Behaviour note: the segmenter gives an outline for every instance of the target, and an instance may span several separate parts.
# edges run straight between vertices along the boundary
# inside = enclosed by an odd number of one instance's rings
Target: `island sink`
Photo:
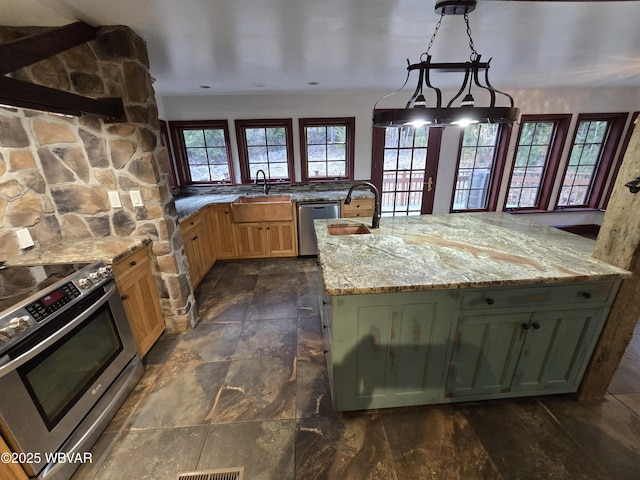
[[[237,223],[250,222],[275,221],[289,221],[293,219],[293,209],[290,195],[262,195],[260,196],[246,196],[240,197],[231,203],[231,208],[233,221]]]
[[[365,234],[371,234],[370,230],[364,225],[360,224],[335,224],[328,226],[328,230],[330,235],[342,235]]]

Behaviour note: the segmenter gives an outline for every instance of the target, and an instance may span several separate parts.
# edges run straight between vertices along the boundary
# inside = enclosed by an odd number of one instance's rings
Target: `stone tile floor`
[[[331,411],[317,300],[318,286],[316,259],[219,261],[195,292],[202,319],[193,331],[179,335],[164,335],[148,355],[145,375],[93,449],[93,464],[82,465],[73,480],[149,479],[154,480],[176,479],[180,472],[244,466],[246,480],[329,479],[638,479],[640,464],[640,327],[636,331],[603,404],[584,405],[562,396],[503,402],[431,406],[342,414]]]

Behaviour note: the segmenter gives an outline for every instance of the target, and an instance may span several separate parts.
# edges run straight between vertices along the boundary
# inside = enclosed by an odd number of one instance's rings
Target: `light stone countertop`
[[[54,263],[66,263],[100,261],[111,264],[132,252],[147,245],[151,240],[139,237],[111,237],[106,237],[64,241],[54,245],[49,245],[43,248],[37,248],[26,251],[6,262],[7,265],[34,265]]]
[[[191,215],[207,205],[233,203],[238,197],[255,196],[262,196],[261,189],[256,189],[253,193],[218,194],[200,194],[184,196],[176,199],[175,202],[177,217],[179,221],[183,221]],[[349,189],[343,190],[317,191],[300,191],[290,192],[285,190],[271,191],[270,195],[291,195],[291,202],[334,201],[339,201],[345,199]],[[371,198],[375,198],[371,192],[364,190],[353,190],[352,199]]]
[[[631,273],[591,257],[595,241],[557,229],[528,221],[519,216],[505,213],[455,213],[457,214],[398,217],[382,217],[380,229],[371,229],[372,234],[330,235],[327,226],[332,224],[359,223],[371,227],[370,220],[341,219],[315,220],[315,228],[318,244],[318,256],[325,290],[328,295],[341,295],[515,285],[601,280],[605,279],[628,278]]]

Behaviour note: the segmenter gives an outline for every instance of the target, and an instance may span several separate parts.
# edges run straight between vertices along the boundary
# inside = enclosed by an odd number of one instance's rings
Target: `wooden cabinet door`
[[[264,227],[266,234],[266,241],[267,255],[275,257],[288,257],[297,255],[297,240],[295,226],[294,222],[287,221],[281,222],[265,222]]]
[[[511,391],[518,392],[562,393],[576,391],[583,373],[603,324],[604,309],[587,309],[570,311],[543,312],[532,315],[525,340],[515,372]]]
[[[265,235],[263,222],[257,223],[235,223],[235,233],[237,241],[238,255],[241,258],[246,258],[266,256]]]
[[[446,362],[450,340],[451,317],[454,306],[453,292],[421,292],[408,294],[379,294],[346,296],[333,300],[331,327],[332,341],[325,343],[332,349],[330,353],[333,365],[331,375],[334,406],[337,410],[354,410],[434,403],[441,401],[445,392]]]
[[[453,350],[447,383],[447,397],[473,396],[496,396],[510,391],[515,368],[527,331],[522,327],[529,323],[531,314],[527,313],[518,314],[495,314],[463,317],[459,319]]]
[[[3,480],[29,480],[26,474],[22,468],[19,463],[14,463],[6,461],[0,461],[0,478]],[[0,453],[7,455],[12,453],[2,437],[0,437]]]
[[[150,267],[150,262],[145,248],[136,251],[113,265],[115,279],[135,340],[138,352],[141,357],[145,355],[165,329],[165,323],[160,306],[159,299]]]
[[[229,205],[213,205],[210,210],[211,214],[210,218],[211,222],[211,232],[217,259],[229,259],[237,256],[236,247],[236,243]]]

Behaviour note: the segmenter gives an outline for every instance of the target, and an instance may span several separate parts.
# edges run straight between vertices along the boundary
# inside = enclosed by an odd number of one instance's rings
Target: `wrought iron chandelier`
[[[514,107],[514,102],[511,96],[494,88],[489,81],[489,68],[491,59],[487,62],[480,62],[481,57],[475,49],[471,33],[468,16],[476,7],[476,0],[436,0],[435,11],[441,15],[426,50],[421,56],[419,63],[411,64],[408,59],[407,77],[403,86],[398,90],[379,99],[374,106],[373,125],[379,127],[394,127],[431,125],[435,126],[458,125],[463,127],[474,123],[512,123],[518,120],[519,109]],[[463,15],[471,52],[469,61],[452,63],[433,63],[430,51],[445,15]],[[418,71],[418,85],[404,109],[375,110],[379,101],[401,91],[407,83],[412,71]],[[464,74],[460,89],[443,107],[442,91],[431,83],[434,71]],[[477,106],[472,91],[485,91],[483,96],[488,97],[488,106]],[[496,106],[497,97],[505,98],[510,106]],[[434,106],[428,106],[424,91],[433,98]]]

